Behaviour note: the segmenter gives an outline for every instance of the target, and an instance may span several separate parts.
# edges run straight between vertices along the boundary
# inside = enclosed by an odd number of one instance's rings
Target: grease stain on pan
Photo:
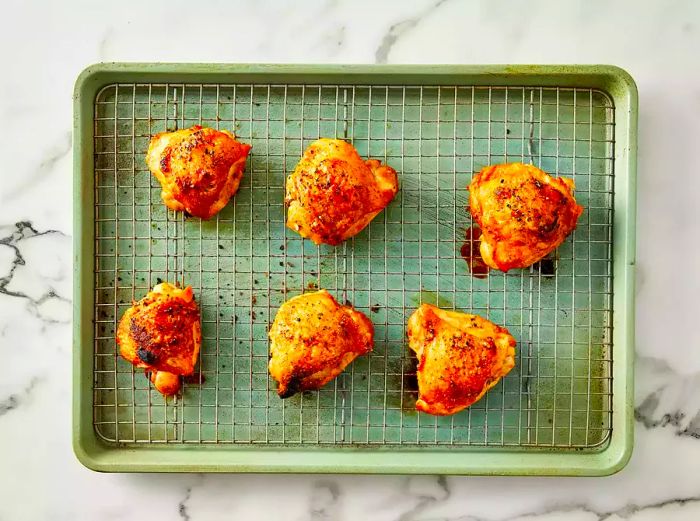
[[[427,290],[422,290],[416,293],[411,297],[411,301],[415,304],[416,307],[424,303],[433,305],[442,308],[450,309],[454,307],[454,303],[445,297],[433,291]]]

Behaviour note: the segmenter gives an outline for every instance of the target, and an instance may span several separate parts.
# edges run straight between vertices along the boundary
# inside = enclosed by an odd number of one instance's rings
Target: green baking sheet
[[[623,70],[608,66],[349,66],[154,64],[99,64],[86,69],[77,81],[75,95],[75,346],[74,446],[80,460],[93,469],[108,471],[355,472],[370,473],[541,474],[594,475],[612,473],[626,463],[631,451],[636,97],[635,84]],[[476,277],[468,271],[470,217],[466,189],[472,174],[488,164],[521,161],[576,180],[576,200],[586,208],[576,230],[551,257],[529,269]],[[518,341],[516,367],[477,404],[451,417],[435,417],[415,412],[415,364],[405,342],[405,320],[422,301],[478,314],[507,327]],[[395,199],[361,234],[337,247],[317,246],[284,227],[284,181],[309,143],[320,137],[336,137],[350,140],[362,156],[382,159],[399,171],[401,190]],[[321,390],[280,400],[267,373],[268,327],[279,305],[291,296],[323,287],[367,314],[375,325],[375,349]],[[214,219],[204,221],[167,210],[160,199],[160,187],[144,165],[145,152],[152,134],[196,124],[229,130],[253,146],[239,193]],[[160,280],[192,285],[202,312],[203,344],[197,371],[177,398],[162,397],[143,374],[118,356],[113,334],[121,314]]]

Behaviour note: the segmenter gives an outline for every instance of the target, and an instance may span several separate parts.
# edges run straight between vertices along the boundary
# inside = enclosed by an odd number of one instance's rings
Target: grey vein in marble
[[[23,299],[28,302],[28,310],[36,317],[47,323],[69,323],[69,318],[58,318],[42,311],[47,305],[53,302],[70,303],[70,299],[61,295],[49,284],[47,288],[42,290],[38,297],[31,294],[29,290],[11,287],[16,276],[17,270],[27,265],[25,257],[22,253],[21,248],[23,241],[49,236],[56,235],[63,237],[67,237],[62,231],[50,229],[40,232],[34,228],[30,221],[20,221],[11,226],[0,227],[0,233],[5,229],[11,230],[9,234],[0,238],[0,247],[10,248],[14,257],[10,263],[9,270],[4,274],[0,274],[0,295]]]
[[[11,394],[5,398],[0,400],[0,418],[20,406],[23,401],[31,394],[40,380],[38,377],[33,377],[27,386],[23,388],[20,392]]]
[[[8,274],[0,278],[0,294],[4,294],[10,296],[28,299],[33,302],[38,303],[38,300],[32,298],[28,295],[20,291],[13,291],[8,288],[18,267],[26,265],[26,263],[17,244],[19,242],[30,237],[35,237],[55,233],[62,234],[62,232],[55,230],[49,230],[42,232],[38,232],[29,221],[23,221],[15,224],[15,231],[9,235],[0,239],[0,245],[9,247],[15,251],[15,258]]]
[[[317,521],[334,520],[338,519],[338,503],[340,496],[340,490],[337,483],[330,481],[322,481],[314,483],[310,499],[310,521]]]
[[[551,519],[557,519],[561,516],[578,513],[590,514],[598,521],[604,521],[615,518],[620,519],[630,519],[640,512],[647,512],[653,510],[662,510],[667,507],[674,506],[685,506],[700,503],[700,496],[689,497],[672,499],[646,505],[629,504],[619,509],[611,511],[598,511],[586,505],[556,506],[534,511],[521,513],[514,516],[504,517],[488,517],[468,515],[432,517],[411,518],[417,521],[511,521],[529,519],[536,519],[547,516]]]
[[[417,500],[416,504],[409,510],[402,513],[397,519],[397,521],[415,521],[422,519],[420,515],[434,505],[449,500],[451,494],[446,476],[437,476],[432,479],[424,477],[412,477],[407,480],[406,485],[406,495]],[[424,486],[426,480],[434,486],[426,490]]]
[[[390,26],[389,30],[385,33],[375,53],[375,62],[379,64],[387,63],[389,54],[392,48],[399,39],[418,25],[422,18],[435,10],[449,0],[440,0],[431,4],[425,9],[416,15],[400,21]]]
[[[647,429],[671,427],[677,436],[685,436],[695,439],[700,439],[700,373],[685,375],[678,374],[663,360],[646,357],[637,357],[637,368],[638,380],[645,382],[644,391],[641,397],[639,388],[635,411],[635,419]]]
[[[187,507],[187,503],[191,497],[192,491],[192,487],[187,487],[185,496],[178,504],[178,514],[180,518],[186,521],[190,521],[190,516]]]
[[[22,180],[22,182],[15,186],[8,192],[4,194],[3,200],[7,201],[22,195],[26,192],[32,189],[49,173],[53,170],[57,163],[69,154],[72,149],[72,135],[70,131],[66,131],[61,137],[50,149],[45,152],[44,158],[34,170]]]

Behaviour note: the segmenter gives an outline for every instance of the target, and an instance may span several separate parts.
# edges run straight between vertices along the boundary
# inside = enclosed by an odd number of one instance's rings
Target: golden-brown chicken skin
[[[302,158],[286,182],[287,226],[317,244],[336,245],[357,234],[369,224],[374,217],[386,207],[398,191],[398,178],[394,169],[373,159],[363,160],[352,145],[342,140],[324,138],[313,142],[306,150]]]
[[[237,141],[231,133],[225,130],[220,131],[196,125],[188,129],[156,134],[151,140],[145,162],[162,187],[161,196],[166,206],[174,211],[184,211],[194,216],[204,219],[209,219],[221,210],[238,189],[251,146]]]
[[[416,354],[418,359],[417,376],[419,392],[416,409],[434,415],[449,415],[460,411],[476,402],[505,375],[511,370],[515,363],[515,340],[506,329],[476,315],[444,310],[428,304],[423,304],[409,317],[407,330],[409,346]]]
[[[319,389],[338,375],[357,357],[370,352],[373,347],[373,325],[365,315],[348,305],[341,305],[325,290],[292,297],[280,307],[269,332],[270,342],[269,374],[278,382],[278,395],[284,399],[300,391]]]
[[[573,197],[574,181],[563,177],[554,178],[536,167],[519,163],[511,163],[485,167],[474,176],[468,188],[470,192],[470,212],[481,228],[480,253],[485,263],[490,267],[504,271],[516,268],[525,268],[540,260],[559,246],[574,229],[578,218],[584,210]]]
[[[171,395],[177,393],[180,387],[180,375],[191,375],[194,371],[201,345],[201,333],[200,314],[190,286],[182,289],[168,283],[162,283],[155,286],[143,299],[134,303],[122,316],[117,332],[117,339],[122,357],[137,367],[142,368],[151,373],[150,377],[156,388],[164,395]]]

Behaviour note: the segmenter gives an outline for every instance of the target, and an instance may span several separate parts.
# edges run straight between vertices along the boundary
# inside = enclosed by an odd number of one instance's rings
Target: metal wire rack
[[[103,440],[116,443],[301,444],[429,446],[593,447],[604,443],[611,431],[611,247],[613,211],[614,106],[606,94],[593,89],[450,86],[215,84],[119,84],[104,87],[95,100],[95,294],[94,427]],[[574,178],[577,200],[586,208],[576,230],[548,262],[524,270],[473,277],[460,253],[470,226],[466,187],[473,173],[485,165],[508,161],[532,162],[550,173]],[[415,366],[405,342],[405,320],[421,301],[475,313],[506,326],[518,341],[517,367],[479,402],[455,416],[437,418],[415,412]],[[395,200],[361,234],[337,247],[317,247],[285,228],[284,181],[311,140],[334,136],[349,139],[363,156],[381,159],[399,171],[401,189]],[[356,360],[340,377],[319,391],[279,400],[267,371],[267,328],[280,304],[292,296],[321,287],[366,313],[375,325],[375,349],[371,355]],[[143,162],[151,135],[196,124],[232,130],[238,138],[253,145],[241,187],[234,199],[212,220],[204,221],[167,210],[160,200],[160,189]],[[203,343],[197,374],[185,383],[180,397],[164,399],[141,373],[118,356],[114,338],[116,324],[126,308],[160,280],[192,285],[202,313]]]

